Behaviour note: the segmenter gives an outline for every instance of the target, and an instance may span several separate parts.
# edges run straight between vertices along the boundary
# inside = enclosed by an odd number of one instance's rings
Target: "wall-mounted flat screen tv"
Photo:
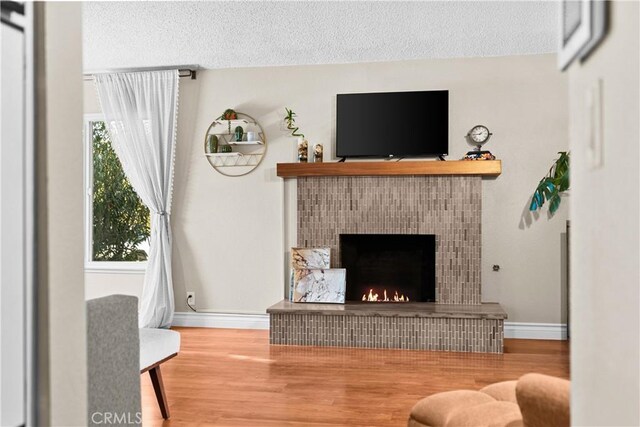
[[[424,91],[377,93],[337,94],[336,150],[336,157],[434,157],[448,154],[448,90],[437,91]]]

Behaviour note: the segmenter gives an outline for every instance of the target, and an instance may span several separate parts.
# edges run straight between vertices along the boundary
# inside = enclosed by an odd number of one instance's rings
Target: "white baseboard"
[[[197,312],[178,312],[174,314],[173,326],[188,327],[222,328],[241,329],[269,329],[269,316],[266,314],[241,314],[219,313]],[[510,322],[504,322],[504,338],[554,340],[567,340],[567,329],[565,324],[532,323]]]
[[[173,320],[173,326],[192,327],[219,328],[244,329],[269,329],[269,316],[266,314],[241,314],[219,313],[197,312],[175,312]]]
[[[530,339],[551,340],[567,340],[567,328],[566,324],[534,323],[510,322],[504,322],[504,338]]]

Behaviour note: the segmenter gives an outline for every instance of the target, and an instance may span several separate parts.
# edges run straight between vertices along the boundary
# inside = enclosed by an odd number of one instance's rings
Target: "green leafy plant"
[[[219,120],[236,120],[237,118],[237,112],[232,109],[227,109],[216,119]]]
[[[559,152],[560,156],[553,164],[546,175],[539,182],[536,189],[533,194],[531,203],[529,209],[533,211],[541,210],[545,203],[545,199],[549,204],[549,210],[552,216],[557,211],[561,203],[561,197],[562,193],[568,190],[570,186],[570,180],[569,176],[570,170],[570,152]]]
[[[299,128],[296,126],[295,121],[296,113],[292,110],[285,107],[286,113],[284,120],[287,126],[287,129],[291,131],[291,136],[304,138],[304,134],[298,132]]]
[[[138,247],[150,237],[150,216],[148,208],[144,205],[130,184],[123,171],[119,160],[111,145],[111,141],[104,122],[93,122],[92,136],[93,158],[93,261],[143,261],[147,259],[147,253]]]
[[[227,120],[228,122],[228,133],[231,134],[231,120],[237,120],[238,116],[238,113],[234,110],[229,108],[224,111],[216,120]]]

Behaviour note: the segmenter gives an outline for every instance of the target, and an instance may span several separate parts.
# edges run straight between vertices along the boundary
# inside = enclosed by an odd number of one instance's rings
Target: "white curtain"
[[[151,213],[151,234],[148,260],[140,306],[139,326],[150,328],[167,328],[171,325],[174,309],[171,262],[172,248],[170,221],[178,99],[179,76],[177,70],[104,74],[96,74],[95,79],[102,109],[115,151],[131,184]]]

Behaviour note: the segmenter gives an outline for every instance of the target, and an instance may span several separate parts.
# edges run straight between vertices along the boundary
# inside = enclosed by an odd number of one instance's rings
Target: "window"
[[[85,186],[86,190],[85,205],[85,270],[128,271],[134,270],[145,271],[149,247],[150,225],[150,212],[135,192],[125,175],[119,160],[111,145],[111,141],[102,116],[85,116]]]

